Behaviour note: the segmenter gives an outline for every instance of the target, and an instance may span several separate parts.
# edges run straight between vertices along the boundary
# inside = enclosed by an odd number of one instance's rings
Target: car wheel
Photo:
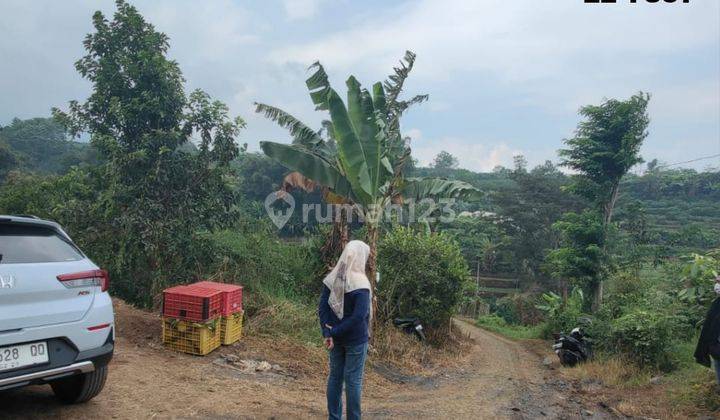
[[[107,375],[107,366],[102,366],[94,371],[87,373],[56,380],[51,382],[51,386],[56,397],[65,403],[72,404],[86,402],[98,395],[102,390],[106,381]]]

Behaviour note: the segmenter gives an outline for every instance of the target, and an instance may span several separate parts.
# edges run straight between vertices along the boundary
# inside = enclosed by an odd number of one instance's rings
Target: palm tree
[[[400,65],[384,84],[379,82],[373,85],[372,94],[361,86],[353,75],[347,79],[347,106],[330,84],[326,72],[319,62],[310,67],[315,71],[306,82],[312,100],[318,110],[330,112],[330,120],[323,121],[323,129],[316,131],[282,110],[268,105],[256,103],[256,110],[289,130],[293,138],[292,144],[261,142],[260,145],[265,154],[325,189],[327,199],[349,203],[363,220],[367,228],[367,241],[371,250],[367,275],[375,289],[378,228],[385,208],[389,203],[410,199],[449,197],[458,198],[477,193],[476,189],[467,183],[442,179],[405,178],[404,171],[411,154],[409,140],[401,136],[399,120],[405,110],[412,105],[426,100],[428,95],[418,95],[407,101],[398,99],[405,81],[414,63],[415,55],[408,51]]]

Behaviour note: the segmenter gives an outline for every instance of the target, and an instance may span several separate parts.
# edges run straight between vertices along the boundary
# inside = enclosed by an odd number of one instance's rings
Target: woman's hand
[[[329,350],[330,350],[334,347],[334,343],[332,337],[328,337],[324,339],[324,341],[325,347]],[[328,324],[325,324],[325,327],[330,330],[332,329],[332,326]]]

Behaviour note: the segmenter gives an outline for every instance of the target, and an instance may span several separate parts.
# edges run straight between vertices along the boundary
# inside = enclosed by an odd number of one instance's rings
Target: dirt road
[[[324,418],[324,380],[326,369],[322,350],[259,338],[248,338],[238,345],[224,348],[207,357],[194,357],[165,351],[159,342],[159,322],[155,316],[119,304],[118,309],[118,342],[107,385],[103,393],[91,402],[81,406],[63,406],[54,401],[49,387],[32,387],[0,394],[0,418],[116,418],[120,419],[167,418]],[[456,325],[475,340],[461,367],[427,378],[406,378],[400,383],[392,372],[375,367],[369,367],[364,402],[365,418],[440,418],[444,419],[515,418],[576,418],[601,415],[586,412],[569,392],[564,392],[568,385],[555,377],[555,373],[542,365],[540,357],[519,344],[502,338],[458,320]],[[263,360],[275,365],[275,369],[249,373],[225,364],[226,359]]]

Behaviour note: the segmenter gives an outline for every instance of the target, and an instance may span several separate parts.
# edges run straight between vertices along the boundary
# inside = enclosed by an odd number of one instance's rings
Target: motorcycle
[[[425,341],[426,339],[423,327],[420,320],[416,317],[410,317],[406,318],[396,318],[393,320],[393,324],[404,331],[409,334],[413,334],[417,337],[419,341]]]
[[[591,356],[591,345],[590,341],[579,327],[575,327],[568,336],[565,333],[555,334],[555,343],[552,348],[558,356],[562,365],[572,367],[579,363],[589,360]]]

